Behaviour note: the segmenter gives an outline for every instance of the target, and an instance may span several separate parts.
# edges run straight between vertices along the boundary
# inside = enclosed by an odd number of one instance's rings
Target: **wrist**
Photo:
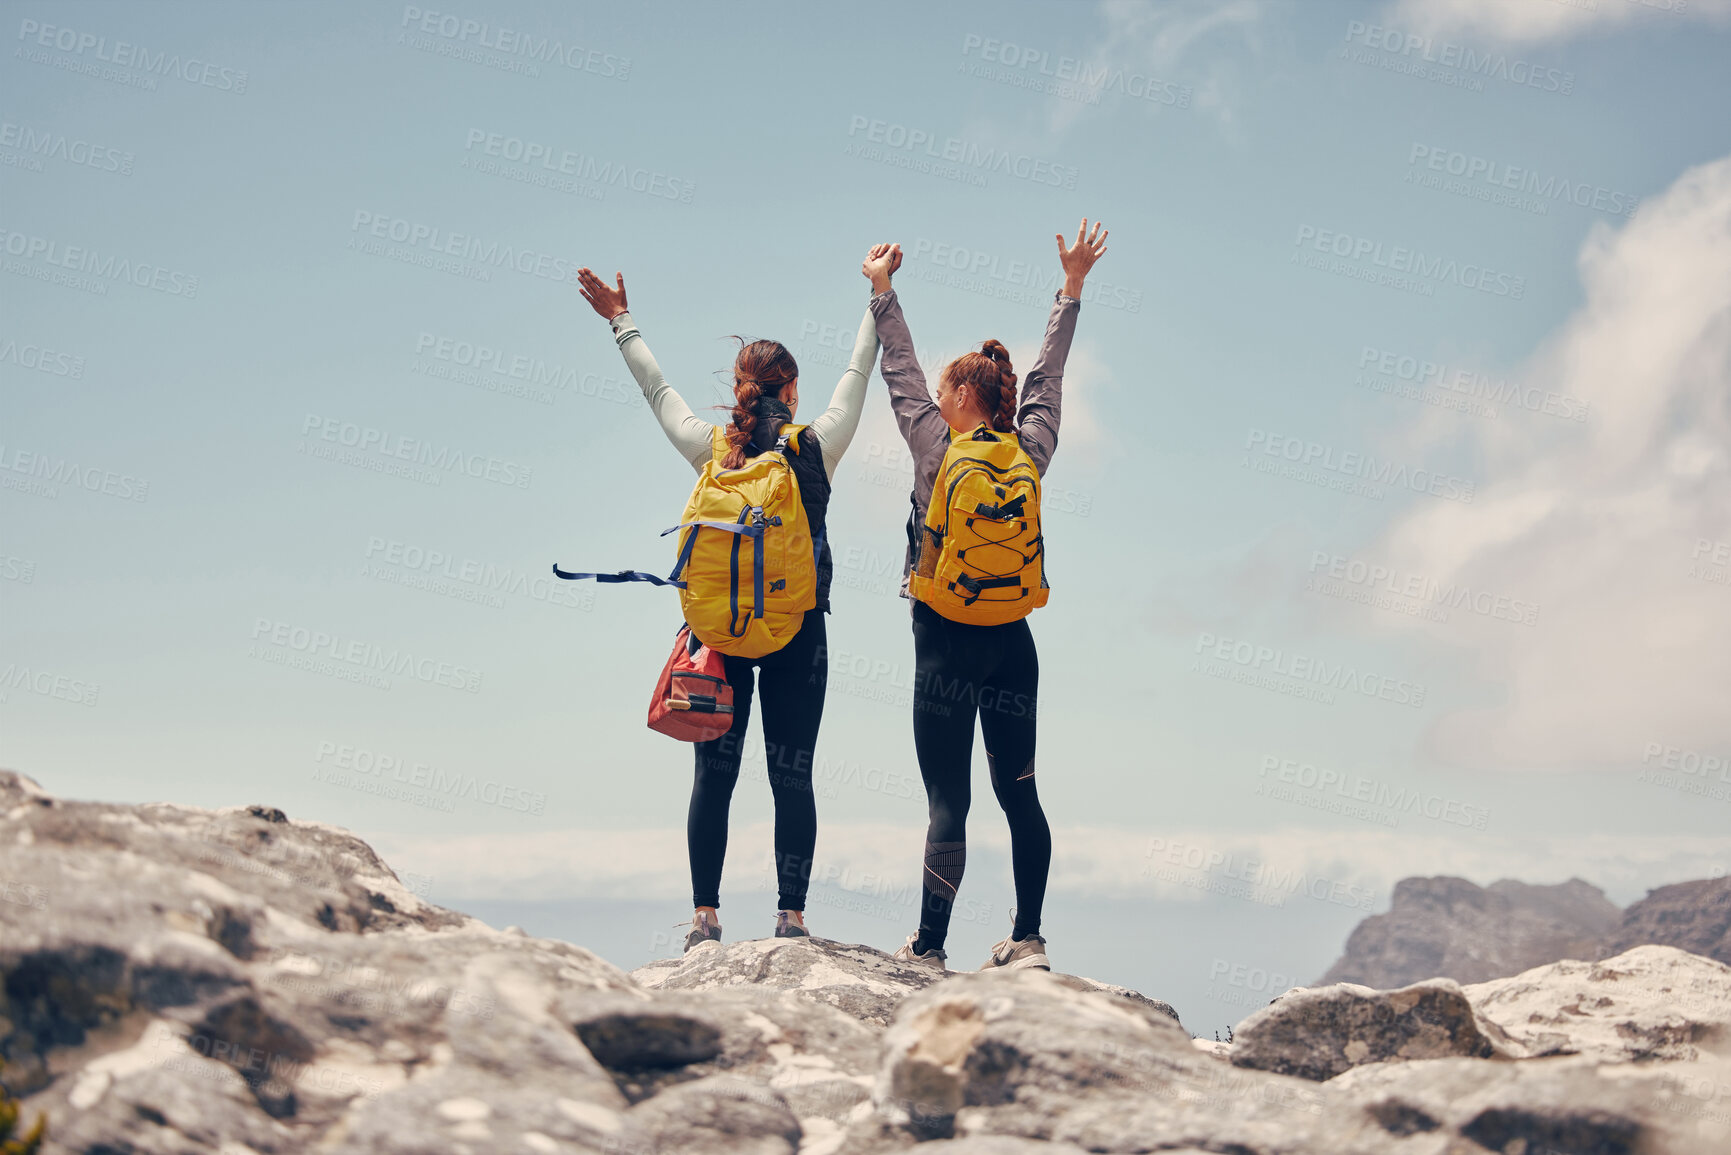
[[[1062,294],[1079,300],[1081,295],[1085,277],[1067,276],[1062,290]]]
[[[887,276],[879,277],[875,276],[871,278],[871,288],[873,296],[877,296],[889,291],[892,287],[891,278]]]

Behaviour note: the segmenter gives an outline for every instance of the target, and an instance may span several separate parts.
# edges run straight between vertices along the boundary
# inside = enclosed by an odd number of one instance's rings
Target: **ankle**
[[[804,927],[803,912],[804,911],[786,908],[782,908],[779,913],[789,921]]]

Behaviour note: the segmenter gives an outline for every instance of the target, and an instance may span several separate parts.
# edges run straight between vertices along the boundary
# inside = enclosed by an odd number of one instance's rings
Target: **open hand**
[[[1064,295],[1078,298],[1087,273],[1107,250],[1105,243],[1108,232],[1104,231],[1101,222],[1095,221],[1092,235],[1088,235],[1088,219],[1083,217],[1075,242],[1067,246],[1063,234],[1056,234],[1059,250],[1059,258],[1066,277]]]
[[[871,282],[874,295],[887,291],[891,288],[891,277],[902,263],[903,253],[898,243],[874,244],[862,264],[862,272]]]
[[[628,310],[625,286],[622,273],[616,272],[617,289],[610,287],[586,266],[578,270],[580,292],[598,315],[610,322],[618,315]]]

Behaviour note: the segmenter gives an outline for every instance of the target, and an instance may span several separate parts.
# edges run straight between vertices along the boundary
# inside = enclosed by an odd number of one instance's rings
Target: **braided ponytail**
[[[1017,375],[1013,370],[1007,348],[997,339],[989,339],[983,343],[981,353],[994,363],[998,371],[998,391],[995,411],[991,409],[993,428],[1000,432],[1013,432],[1015,428],[1015,417],[1017,406]]]
[[[952,387],[967,386],[991,427],[1000,432],[1014,432],[1017,403],[1017,375],[1013,370],[1007,348],[997,339],[989,339],[983,343],[980,351],[962,354],[943,368],[940,379]]]
[[[726,435],[730,450],[723,460],[723,467],[729,469],[739,469],[744,464],[744,449],[750,442],[757,423],[756,406],[762,394],[762,387],[757,381],[740,381],[735,384],[736,401]]]
[[[734,364],[734,389],[736,402],[732,409],[726,436],[730,449],[721,462],[724,469],[738,469],[746,462],[745,450],[751,443],[759,422],[759,403],[765,397],[778,398],[784,388],[798,377],[797,363],[784,345],[772,340],[759,340],[747,344],[743,342]]]

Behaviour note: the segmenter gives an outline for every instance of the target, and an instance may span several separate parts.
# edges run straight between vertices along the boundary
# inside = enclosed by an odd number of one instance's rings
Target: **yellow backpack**
[[[938,472],[924,523],[919,531],[908,592],[947,619],[967,624],[996,625],[1019,620],[1046,603],[1050,592],[1044,577],[1039,473],[1014,434],[994,431],[983,423],[973,430],[955,431]]]
[[[622,582],[639,581],[679,587],[684,617],[697,639],[719,653],[754,659],[780,649],[801,629],[805,612],[816,606],[817,556],[822,543],[814,543],[796,477],[785,452],[799,453],[797,437],[805,426],[784,425],[775,447],[747,460],[740,468],[728,470],[720,464],[730,449],[723,425],[712,434],[712,456],[693,488],[680,523],[661,535],[680,533],[676,564],[667,578],[631,570],[612,574],[568,572],[553,566],[559,578]]]
[[[673,578],[684,573],[681,600],[687,622],[698,639],[721,653],[754,658],[779,650],[801,629],[804,613],[816,606],[817,576],[816,551],[794,472],[784,453],[798,451],[797,436],[805,427],[786,425],[775,448],[748,459],[739,469],[725,470],[720,462],[729,450],[725,427],[718,426],[713,434],[712,455],[689,498],[680,524],[665,532],[683,531]]]

